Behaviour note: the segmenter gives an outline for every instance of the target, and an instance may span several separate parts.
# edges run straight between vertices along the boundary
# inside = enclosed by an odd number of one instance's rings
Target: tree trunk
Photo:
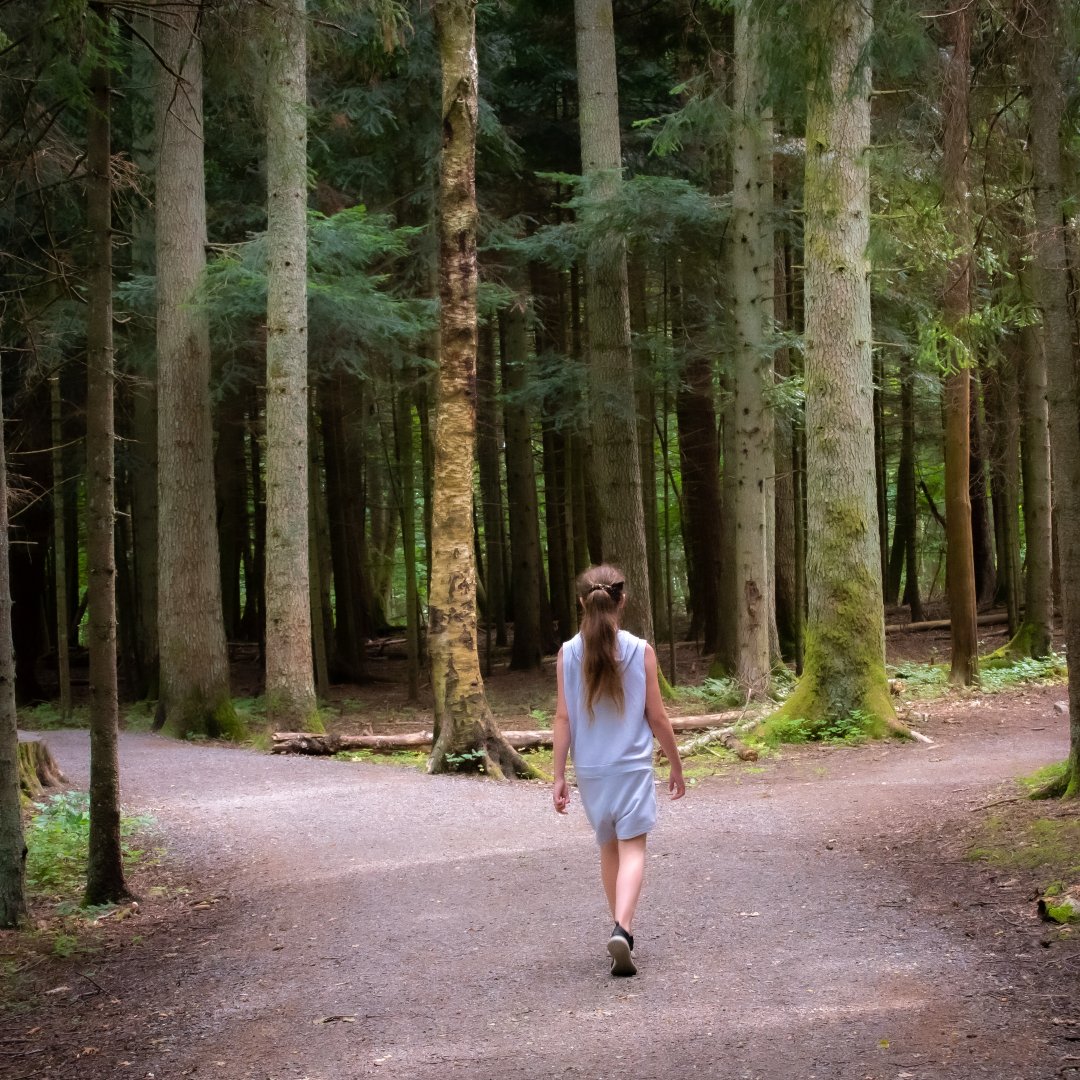
[[[541,588],[542,576],[537,491],[532,444],[532,424],[527,405],[529,376],[525,294],[521,292],[504,316],[502,369],[507,495],[508,504],[513,508],[509,524],[514,625],[510,667],[514,670],[537,670],[541,666],[545,643],[541,625]]]
[[[347,681],[358,682],[364,678],[364,611],[361,534],[364,527],[365,496],[363,486],[356,478],[362,474],[362,456],[357,445],[362,409],[357,375],[348,371],[339,371],[331,377],[332,381],[319,400],[326,480],[326,490],[335,604],[334,660],[331,666],[337,677]]]
[[[205,214],[201,45],[197,30],[198,6],[165,0],[156,7],[155,47],[160,57],[156,90],[158,149],[155,198],[156,212],[158,399],[159,630],[161,694],[159,716],[177,736],[200,733],[216,737],[235,737],[243,731],[230,699],[228,658],[222,614],[214,487],[208,319],[192,297],[205,269],[206,221]]]
[[[718,428],[714,391],[713,355],[706,324],[712,292],[707,270],[701,258],[690,254],[683,262],[683,279],[679,286],[675,332],[682,351],[682,370],[674,400],[682,479],[682,510],[681,521],[686,558],[692,638],[700,637],[704,654],[715,653],[720,641],[720,559],[726,532],[721,511]]]
[[[65,721],[70,718],[72,709],[68,617],[69,605],[67,585],[67,555],[68,541],[65,518],[65,504],[68,494],[64,468],[62,410],[59,373],[50,377],[50,394],[52,445],[52,488],[54,543],[53,559],[56,620],[56,645],[60,718]],[[5,504],[2,513],[3,538],[7,541],[7,517]],[[5,577],[3,584],[4,595],[10,603],[10,584]],[[3,560],[3,573],[8,573],[6,545]]]
[[[1075,662],[1080,655],[1080,428],[1076,419],[1080,410],[1080,391],[1072,349],[1063,207],[1061,128],[1064,100],[1061,63],[1061,12],[1058,0],[1023,0],[1021,8],[1030,109],[1030,143],[1035,221],[1032,236],[1034,298],[1041,312],[1046,359],[1048,408],[1056,526],[1060,557],[1066,648],[1069,657],[1070,749],[1063,793],[1070,798],[1080,796],[1080,663]]]
[[[730,250],[735,338],[735,391],[736,457],[724,467],[734,466],[734,594],[737,629],[735,675],[747,698],[763,698],[769,690],[771,666],[769,624],[774,602],[770,569],[772,563],[770,508],[774,497],[773,418],[767,395],[775,380],[768,343],[773,291],[773,230],[772,121],[764,103],[764,74],[760,49],[762,29],[748,10],[740,7],[735,15],[735,137],[733,147],[733,197]]]
[[[775,502],[774,571],[776,619],[781,651],[785,659],[794,657],[797,637],[795,582],[795,493],[793,451],[794,426],[789,410],[779,408],[774,417]],[[774,318],[781,331],[791,332],[791,314],[789,310],[788,265],[788,251],[785,244],[778,243],[775,257]],[[791,350],[786,347],[776,349],[774,357],[774,369],[778,379],[785,380],[791,376]]]
[[[947,546],[946,577],[950,613],[952,654],[950,683],[969,686],[978,679],[978,647],[975,621],[977,598],[975,581],[971,507],[970,456],[971,373],[967,348],[963,343],[970,311],[972,243],[968,184],[971,5],[962,5],[950,14],[952,52],[946,69],[943,96],[945,119],[943,158],[944,209],[956,254],[948,265],[943,298],[943,322],[949,334],[944,385],[945,439],[945,489]]]
[[[86,554],[89,585],[90,777],[90,825],[85,904],[93,905],[114,902],[127,896],[121,853],[118,742],[118,716],[114,536],[114,371],[112,329],[112,232],[111,211],[110,70],[107,52],[108,8],[103,4],[91,4],[94,26],[100,33],[101,56],[90,75],[86,165],[87,221],[92,246],[86,333],[87,357],[86,451],[87,455],[87,527]]]
[[[1047,656],[1052,647],[1054,600],[1051,483],[1051,454],[1048,409],[1047,368],[1041,327],[1027,326],[1021,329],[1021,369],[1020,376],[1023,507],[1025,547],[1024,614],[1018,630],[1003,651],[1011,658]],[[1030,299],[1031,271],[1021,273],[1021,286]]]
[[[494,622],[497,646],[505,646],[508,640],[506,619],[507,591],[503,572],[504,522],[502,484],[500,478],[498,411],[496,385],[494,331],[489,325],[480,330],[477,373],[477,456],[487,572],[485,584],[487,621],[489,626]]]
[[[901,394],[902,439],[901,450],[901,468],[898,476],[897,497],[897,530],[899,530],[901,514],[904,520],[904,585],[903,602],[909,606],[909,618],[912,623],[923,619],[919,575],[918,510],[916,478],[915,412],[914,403],[914,366],[910,356],[905,356]]]
[[[997,572],[995,564],[992,517],[988,499],[988,477],[986,445],[983,417],[983,393],[981,371],[973,364],[971,368],[970,433],[969,441],[973,560],[977,606],[992,604],[997,588]]]
[[[22,826],[19,765],[18,722],[14,689],[15,676],[11,613],[12,609],[10,585],[8,503],[6,451],[4,443],[2,397],[0,397],[0,928],[16,927],[27,915],[25,888],[25,864],[27,852]],[[58,640],[58,649],[67,650],[66,629],[64,625],[63,608],[58,605],[59,623],[63,629]],[[63,578],[63,562],[58,558],[58,578]]]
[[[1005,345],[995,364],[983,365],[982,378],[986,438],[988,446],[987,462],[993,510],[996,559],[998,571],[995,603],[1004,603],[1009,617],[1009,633],[1014,636],[1019,627],[1021,591],[1019,518],[1020,495],[1019,408],[1015,392],[1018,382],[1016,358],[1018,339],[1014,333]]]
[[[412,394],[411,388],[398,386],[395,396],[394,428],[399,468],[399,496],[402,543],[404,558],[407,656],[407,680],[408,700],[413,703],[419,699],[420,650],[420,637],[416,545],[415,498],[415,451],[414,444]]]
[[[810,70],[818,73],[809,87],[806,140],[805,208],[806,320],[805,355],[807,454],[807,572],[809,599],[804,670],[799,684],[777,716],[802,721],[811,732],[833,719],[857,716],[868,733],[882,733],[897,725],[884,668],[884,627],[875,484],[869,270],[869,194],[870,84],[867,53],[873,20],[861,0],[815,0],[808,11],[815,54]]]
[[[434,8],[442,73],[442,151],[439,163],[439,251],[440,349],[434,447],[429,638],[435,738],[428,771],[441,773],[459,766],[480,769],[499,779],[510,773],[533,776],[536,771],[502,738],[486,700],[477,651],[476,576],[473,548],[473,472],[476,431],[475,398],[477,330],[476,297],[477,293],[475,155],[478,107],[475,14],[473,0],[436,0]]]
[[[654,361],[650,350],[641,340],[648,330],[646,268],[642,254],[634,252],[628,258],[628,292],[635,388],[638,455],[641,474],[646,556],[651,603],[650,615],[657,638],[670,635],[667,616],[663,614],[664,578],[661,568],[660,529],[657,511],[657,494],[655,438],[656,394],[654,382]]]
[[[637,420],[630,332],[625,238],[612,229],[591,243],[585,258],[590,422],[592,435],[592,465],[596,479],[604,560],[621,568],[627,581],[627,598],[623,621],[626,630],[650,640],[653,636],[640,468],[627,468],[626,463],[638,460]],[[611,197],[618,191],[622,170],[612,0],[575,0],[575,13],[582,172],[598,197]]]
[[[266,475],[267,500],[266,611],[266,706],[273,723],[297,729],[320,729],[313,679],[309,589],[307,323],[307,183],[306,0],[274,0],[273,21],[267,28],[268,62],[266,106],[268,215],[267,228]]]
[[[217,500],[217,524],[223,621],[227,640],[238,639],[242,613],[242,582],[243,548],[246,541],[247,521],[247,474],[244,466],[244,419],[243,400],[239,393],[234,392],[227,395],[218,408],[217,439],[215,450],[215,481]]]

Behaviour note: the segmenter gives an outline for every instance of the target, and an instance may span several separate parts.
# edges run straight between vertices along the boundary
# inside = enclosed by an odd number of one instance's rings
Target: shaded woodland
[[[95,749],[92,807],[115,806],[117,701],[150,700],[168,733],[241,737],[229,684],[229,649],[257,652],[268,715],[279,730],[314,730],[329,686],[368,679],[370,642],[391,636],[407,654],[410,696],[429,686],[435,705],[434,770],[473,754],[498,776],[530,769],[499,734],[482,691],[496,647],[514,670],[536,669],[576,632],[575,576],[589,564],[612,561],[628,576],[627,628],[656,642],[667,681],[680,679],[661,643],[688,640],[750,699],[767,699],[778,665],[802,677],[780,712],[815,731],[834,716],[857,717],[869,734],[898,730],[883,667],[885,621],[950,620],[952,681],[975,684],[981,665],[1049,653],[1057,617],[1071,653],[1080,648],[1080,219],[1077,214],[1080,96],[1077,10],[1053,0],[933,6],[909,0],[737,0],[722,2],[283,0],[44,1],[0,8],[2,391],[10,527],[5,530],[13,673],[0,681],[21,702],[89,700]],[[124,891],[107,819],[91,852],[93,895]],[[993,611],[1007,621],[1011,640],[991,657],[978,656],[977,618]],[[1072,764],[1061,790],[1080,791],[1080,666],[1072,666]]]

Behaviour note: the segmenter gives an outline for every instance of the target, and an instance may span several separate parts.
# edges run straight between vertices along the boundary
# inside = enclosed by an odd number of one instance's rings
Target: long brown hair
[[[583,611],[580,630],[583,643],[583,671],[585,691],[585,703],[591,718],[594,704],[600,698],[609,697],[621,712],[624,704],[624,691],[616,653],[617,634],[619,627],[619,614],[623,603],[625,582],[623,573],[615,567],[605,564],[589,568],[580,575],[577,582],[578,595]]]

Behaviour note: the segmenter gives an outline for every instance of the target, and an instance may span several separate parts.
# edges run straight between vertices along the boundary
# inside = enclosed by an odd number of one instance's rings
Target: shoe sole
[[[633,976],[638,972],[632,957],[629,943],[619,935],[613,935],[608,942],[607,948],[612,960],[611,971],[612,976]]]

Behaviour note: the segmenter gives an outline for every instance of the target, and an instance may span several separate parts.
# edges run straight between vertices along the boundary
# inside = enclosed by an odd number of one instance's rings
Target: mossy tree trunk
[[[969,199],[969,114],[972,5],[959,5],[949,16],[952,52],[946,68],[943,95],[945,122],[943,157],[944,211],[955,253],[947,268],[943,299],[943,322],[949,334],[944,382],[945,437],[946,579],[949,604],[952,649],[950,683],[969,686],[978,679],[978,648],[976,626],[976,591],[970,474],[970,448],[972,375],[964,342],[971,310],[972,232]]]
[[[592,436],[592,466],[597,485],[603,559],[622,568],[627,580],[627,600],[623,621],[628,630],[650,640],[653,636],[646,539],[640,468],[626,467],[639,459],[635,386],[630,330],[626,243],[621,234],[611,228],[591,243],[585,259],[589,392],[589,418]],[[623,182],[614,30],[611,0],[574,0],[582,174],[590,180],[597,197],[612,196]]]
[[[773,228],[772,121],[764,102],[764,72],[760,51],[762,29],[753,13],[741,5],[735,15],[735,135],[732,154],[733,184],[730,256],[735,346],[734,368],[736,457],[724,467],[734,466],[734,593],[736,620],[735,676],[747,697],[762,698],[769,690],[771,666],[769,628],[773,610],[771,505],[774,497],[773,418],[767,395],[775,379],[769,343],[772,312],[774,239]]]
[[[1068,769],[1062,785],[1065,796],[1080,797],[1080,429],[1077,418],[1080,407],[1080,391],[1072,349],[1068,270],[1063,209],[1061,130],[1064,102],[1061,44],[1062,14],[1058,0],[1024,0],[1021,9],[1025,70],[1030,106],[1030,145],[1035,223],[1031,234],[1033,295],[1041,313],[1046,360],[1049,429],[1052,456],[1055,520],[1059,552],[1066,647],[1069,659],[1070,745]]]
[[[309,586],[307,319],[307,64],[305,0],[275,0],[266,32],[268,54],[266,112],[268,218],[267,223],[266,472],[266,712],[276,727],[292,730],[321,730],[314,687]]]
[[[17,716],[14,688],[15,678],[11,614],[12,608],[10,585],[8,504],[6,450],[4,444],[2,399],[0,399],[0,929],[17,926],[27,914],[25,887],[25,865],[27,850],[22,827]],[[67,650],[66,632],[58,641],[58,648]]]
[[[90,5],[99,56],[90,76],[86,163],[87,223],[92,245],[86,333],[87,358],[86,450],[87,492],[87,528],[86,551],[88,577],[90,716],[90,826],[85,903],[93,905],[118,901],[127,895],[121,854],[118,746],[118,708],[114,541],[115,509],[114,474],[114,366],[112,328],[111,111],[110,67],[107,52],[109,9],[105,4]]]
[[[192,299],[205,268],[206,224],[204,169],[202,60],[197,5],[164,0],[155,9],[155,48],[161,59],[156,72],[156,124],[158,153],[155,188],[157,297],[158,461],[158,634],[160,654],[159,720],[175,735],[203,734],[215,737],[236,737],[243,731],[231,702],[227,648],[223,621],[213,462],[209,329],[207,316]]]
[[[474,0],[436,0],[435,16],[442,71],[442,150],[439,167],[439,250],[440,348],[435,422],[428,637],[434,707],[434,743],[428,771],[442,772],[461,767],[484,770],[494,777],[534,775],[534,771],[500,734],[486,699],[477,650],[476,583],[473,518],[473,476],[476,430],[477,291],[475,157],[478,106]]]
[[[805,336],[808,608],[804,668],[798,687],[773,720],[801,721],[810,733],[828,723],[857,717],[866,732],[879,735],[897,726],[884,668],[884,625],[875,484],[869,266],[869,191],[870,83],[867,53],[873,18],[861,0],[816,0],[808,9],[817,76],[809,87],[806,140],[805,207]]]

